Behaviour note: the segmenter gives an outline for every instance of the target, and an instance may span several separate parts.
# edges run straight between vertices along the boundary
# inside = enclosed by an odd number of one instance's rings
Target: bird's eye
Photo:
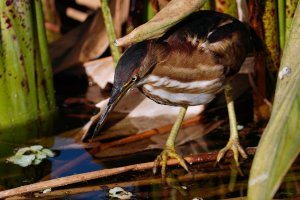
[[[137,76],[133,76],[132,79],[132,81],[135,81],[139,78]]]

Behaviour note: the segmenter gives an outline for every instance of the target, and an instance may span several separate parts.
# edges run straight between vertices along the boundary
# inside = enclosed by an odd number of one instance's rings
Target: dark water
[[[64,78],[65,88],[57,89],[58,101],[60,108],[60,117],[56,125],[54,136],[43,138],[22,143],[7,143],[0,141],[1,145],[5,145],[8,153],[1,155],[0,170],[0,189],[7,189],[40,181],[87,172],[145,162],[153,161],[161,150],[149,150],[123,156],[98,159],[91,154],[90,150],[79,146],[73,138],[63,136],[59,133],[84,125],[92,114],[98,110],[85,101],[73,101],[73,103],[66,103],[65,99],[76,97],[87,98],[89,91],[96,92],[99,88],[76,87],[76,84],[85,85],[78,81],[66,83]],[[243,199],[247,194],[247,183],[252,160],[252,155],[246,160],[241,161],[240,171],[231,160],[225,160],[218,165],[214,162],[196,163],[189,166],[191,174],[186,173],[180,166],[168,167],[167,179],[162,181],[160,174],[154,175],[151,169],[140,171],[128,172],[108,177],[79,183],[52,189],[53,192],[44,194],[38,192],[21,197],[25,199],[109,199],[108,194],[109,189],[118,186],[133,194],[132,199]],[[41,144],[52,149],[57,153],[55,157],[45,160],[39,165],[24,168],[5,162],[5,157],[12,154],[12,149],[33,144]],[[202,141],[192,141],[177,148],[182,154],[188,155],[192,152],[212,152],[224,147],[228,138],[228,124],[226,123],[200,139]],[[257,146],[263,127],[251,124],[252,109],[245,109],[249,103],[248,93],[244,98],[237,103],[238,119],[249,131],[241,136],[241,142],[244,147]],[[300,196],[299,177],[299,159],[297,159],[289,171],[275,196],[276,199],[294,199]],[[221,110],[214,114],[222,116],[227,111]],[[127,148],[133,148],[129,144]]]
[[[231,160],[226,160],[217,165],[213,162],[200,163],[191,165],[189,167],[191,174],[186,173],[180,166],[168,167],[167,180],[163,182],[160,175],[153,175],[152,170],[128,172],[108,177],[52,189],[55,193],[41,194],[40,192],[34,193],[36,199],[108,199],[108,189],[118,186],[135,195],[130,199],[192,199],[196,198],[201,199],[228,199],[240,197],[245,197],[247,193],[247,182],[252,160],[252,155],[250,158],[241,162],[241,171],[239,171]],[[1,177],[1,184],[2,188],[10,188],[35,182],[47,178],[51,179],[76,174],[137,163],[151,161],[155,158],[159,151],[148,151],[122,157],[107,159],[97,159],[92,157],[85,148],[67,149],[65,150],[58,150],[57,156],[43,161],[40,165],[23,168],[9,164],[3,164],[1,169],[10,169],[7,173],[7,177]],[[299,184],[299,160],[296,160],[294,164],[289,171],[275,197],[277,199],[286,199],[300,197]],[[219,140],[226,136],[217,130],[203,138],[209,145],[223,146]],[[50,149],[59,149],[63,146],[74,144],[73,138],[64,138],[57,136],[53,138],[53,144]],[[242,139],[244,144],[256,143],[258,136],[254,136],[250,134]],[[78,163],[67,166],[73,161],[77,159],[84,154],[85,158]],[[197,148],[197,144],[187,144],[180,148]],[[27,199],[34,199],[34,196],[27,196]],[[57,169],[64,169],[58,173]],[[218,141],[212,142],[217,139]]]

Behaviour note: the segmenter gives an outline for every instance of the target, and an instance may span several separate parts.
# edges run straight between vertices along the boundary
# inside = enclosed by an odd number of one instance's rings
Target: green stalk
[[[206,1],[201,9],[202,10],[211,10],[212,8],[212,4],[211,0],[207,0],[209,1]]]
[[[286,4],[285,17],[286,21],[285,22],[286,29],[285,30],[285,36],[287,37],[289,34],[289,32],[292,20],[294,16],[298,1],[299,0],[286,0]]]
[[[219,0],[215,0],[215,6],[217,11],[228,14],[237,18],[238,18],[238,14],[237,9],[236,1],[229,1]]]
[[[41,92],[41,94],[45,95],[45,101],[44,99],[45,104],[42,105],[46,106],[41,110],[48,112],[49,111],[54,111],[55,109],[55,102],[54,89],[52,79],[53,81],[52,72],[52,68],[50,62],[48,49],[48,45],[46,33],[44,25],[44,17],[42,7],[42,5],[40,1],[35,1],[34,4],[35,12],[35,16],[37,29],[37,33],[38,39],[37,44],[40,55],[41,63],[40,65],[41,71],[40,77],[42,77],[40,84]]]
[[[46,124],[45,122],[55,110],[55,102],[51,68],[48,56],[47,43],[45,36],[45,32],[41,7],[40,0],[31,1],[29,0],[21,1],[0,1],[0,8],[1,12],[0,21],[1,32],[0,37],[0,122],[0,140],[4,139],[13,143],[21,144],[26,141],[27,136],[37,134],[37,131],[43,132],[44,130],[39,129],[41,123]],[[1,145],[1,150],[6,147]]]
[[[300,128],[300,70],[299,66],[300,60],[299,54],[300,50],[299,40],[300,30],[300,3],[299,1],[292,24],[290,33],[287,39],[281,62],[280,73],[276,88],[274,103],[270,120],[263,134],[258,146],[256,154],[254,158],[250,174],[248,188],[248,200],[267,199],[272,199],[282,180],[291,165],[300,153],[300,136],[299,132]]]
[[[147,22],[148,21],[155,15],[155,14],[154,10],[150,1],[147,1],[143,3],[146,4],[146,17],[145,17]]]
[[[274,81],[277,74],[279,66],[279,45],[277,17],[277,4],[276,0],[264,0],[264,8],[263,17],[264,37],[265,43],[268,54],[267,61],[267,66],[269,70],[273,75],[273,77]]]
[[[6,6],[5,1],[1,1],[1,11],[2,9],[4,14],[1,18],[1,32],[2,38],[3,58],[4,62],[2,67],[4,70],[3,79],[3,83],[6,89],[5,92],[6,94],[0,98],[7,98],[9,104],[5,104],[2,106],[11,107],[5,115],[10,116],[6,119],[1,116],[0,117],[1,128],[7,127],[14,123],[17,124],[21,124],[26,117],[26,106],[31,106],[31,104],[27,102],[26,96],[26,92],[21,85],[22,81],[26,82],[26,76],[23,63],[21,57],[23,56],[21,52],[22,45],[18,41],[23,39],[18,37],[17,33],[21,34],[23,31],[24,41],[25,44],[25,38],[28,38],[30,31],[25,31],[20,29],[19,21],[13,19],[12,14],[18,13],[15,9],[11,7],[12,13],[7,12],[9,11],[4,7]],[[24,22],[24,27],[26,23],[26,19],[29,15],[29,12],[21,14],[16,18],[20,17]],[[23,10],[28,9],[28,6],[24,3],[20,3],[18,9],[18,11]],[[12,116],[18,116],[16,119]],[[28,46],[30,49],[31,47],[29,44]]]
[[[278,17],[279,33],[280,49],[281,54],[284,48],[285,42],[285,37],[286,33],[285,32],[285,19],[286,21],[285,17],[286,13],[285,12],[285,0],[279,0],[278,2],[277,0],[278,10],[277,8],[278,12]]]
[[[55,11],[55,0],[40,0],[43,2],[41,2],[42,4],[44,16],[43,16],[45,20],[46,21],[53,24],[59,24],[59,21],[58,16]],[[46,33],[49,44],[50,43],[56,40],[60,37],[60,33],[54,32],[50,30],[46,30]]]
[[[6,105],[9,105],[9,101],[7,97],[6,98],[7,83],[5,79],[5,60],[1,58],[0,61],[0,113],[4,114],[1,116],[5,119],[7,119],[2,123],[0,125],[0,129],[7,126],[10,122],[9,111],[9,107]],[[3,45],[0,45],[0,56],[4,54],[4,50]],[[3,21],[1,17],[0,26],[0,30],[2,30],[3,25],[2,23]],[[0,36],[0,44],[3,44],[3,39],[1,35]]]
[[[114,63],[116,65],[120,57],[120,53],[118,47],[114,45],[114,41],[116,40],[116,34],[114,29],[113,22],[109,6],[108,5],[108,0],[100,0],[102,13],[103,14],[104,22],[107,33],[107,34],[109,41],[110,48]]]

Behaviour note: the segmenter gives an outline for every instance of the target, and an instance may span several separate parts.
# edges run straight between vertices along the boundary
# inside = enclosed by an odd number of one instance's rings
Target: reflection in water
[[[60,152],[57,157],[49,159],[52,163],[52,170],[50,170],[56,174],[51,173],[51,179],[59,177],[62,177],[75,174],[93,171],[97,170],[102,169],[101,165],[98,164],[94,162],[92,156],[89,155],[85,149],[81,148],[78,148],[74,149],[63,149],[58,151]],[[69,138],[55,137],[54,141],[54,145],[50,148],[55,149],[59,149],[63,147],[68,145],[75,144],[75,142],[73,138]],[[84,155],[84,159],[79,162],[75,163],[74,162],[72,166],[72,162],[82,155]],[[57,169],[61,171],[61,173],[57,173]]]

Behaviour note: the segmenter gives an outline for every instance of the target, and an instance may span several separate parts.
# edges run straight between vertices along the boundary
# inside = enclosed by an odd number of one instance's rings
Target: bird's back
[[[200,11],[188,17],[172,28],[162,37],[158,40],[152,42],[152,51],[156,51],[159,47],[161,56],[157,56],[156,64],[151,72],[139,85],[140,90],[148,97],[161,104],[173,105],[177,106],[205,104],[211,101],[218,92],[222,90],[225,83],[230,77],[239,71],[240,67],[246,56],[248,51],[250,40],[250,35],[248,31],[247,26],[231,16],[211,11]]]

